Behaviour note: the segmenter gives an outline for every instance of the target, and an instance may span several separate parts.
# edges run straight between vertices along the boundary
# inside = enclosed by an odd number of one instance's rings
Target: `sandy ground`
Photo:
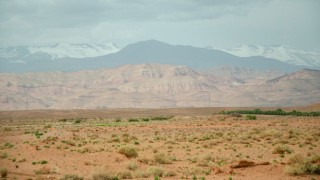
[[[136,109],[96,110],[50,111],[14,111],[0,112],[0,168],[8,169],[8,179],[59,179],[68,174],[76,175],[85,179],[92,179],[96,173],[105,176],[116,176],[122,179],[153,179],[157,174],[163,179],[202,179],[253,179],[320,179],[319,175],[308,175],[290,176],[287,170],[290,165],[290,160],[293,156],[301,155],[305,158],[310,158],[320,153],[320,117],[269,116],[258,115],[256,120],[246,120],[245,116],[237,117],[217,114],[222,108],[195,108],[193,109],[170,109],[152,110]],[[131,149],[137,153],[137,157],[124,155],[120,150],[124,148]],[[173,117],[167,120],[151,120],[153,116]],[[280,147],[284,147],[289,151],[283,152],[275,151]],[[129,122],[130,118],[136,118],[140,122]],[[244,167],[236,168],[236,166],[244,164]]]

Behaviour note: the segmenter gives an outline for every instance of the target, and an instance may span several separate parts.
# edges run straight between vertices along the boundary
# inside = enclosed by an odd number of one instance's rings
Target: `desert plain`
[[[230,180],[247,179],[320,179],[319,172],[320,156],[320,118],[308,116],[292,116],[256,115],[256,120],[250,120],[244,115],[226,115],[219,113],[237,108],[179,108],[177,109],[108,109],[86,110],[40,110],[18,111],[0,111],[0,161],[1,175],[3,179],[197,179],[201,180],[222,179]],[[314,105],[305,107],[285,108],[283,110],[319,111],[320,105]],[[275,108],[261,108],[265,109],[277,109]]]

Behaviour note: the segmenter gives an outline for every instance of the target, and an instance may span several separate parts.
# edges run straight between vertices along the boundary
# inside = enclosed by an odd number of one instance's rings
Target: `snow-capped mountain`
[[[45,56],[51,58],[52,60],[62,58],[78,58],[95,57],[104,55],[117,52],[121,49],[112,43],[106,44],[90,44],[86,43],[76,44],[68,44],[56,43],[58,44],[43,46],[27,46],[5,47],[0,47],[0,57],[5,58],[14,58],[34,56]]]
[[[197,69],[208,70],[206,69],[217,68],[223,66],[227,66],[244,67],[257,70],[277,70],[285,72],[292,72],[305,67],[285,63],[278,60],[258,56],[252,57],[238,57],[222,51],[181,45],[173,45],[163,42],[155,40],[146,40],[127,45],[118,52],[96,57],[88,57],[79,59],[71,58],[64,58],[57,61],[51,60],[53,56],[49,56],[48,53],[40,53],[43,51],[35,51],[36,53],[31,54],[29,49],[19,49],[19,54],[28,53],[32,55],[22,57],[2,58],[0,56],[0,72],[35,72],[58,71],[63,71],[67,72],[95,69],[118,67],[123,65],[132,64],[154,63],[159,64],[181,65]],[[71,56],[69,52],[68,56],[78,57],[79,53]],[[62,48],[58,48],[63,52],[68,51]],[[89,48],[84,52],[88,52]]]
[[[307,50],[292,48],[285,46],[260,46],[246,45],[242,45],[242,46],[234,48],[226,48],[224,49],[220,48],[216,48],[210,47],[210,49],[214,49],[223,51],[240,57],[262,56],[268,58],[276,59],[290,64],[306,66],[313,67],[318,66],[316,67],[320,67],[320,50]]]

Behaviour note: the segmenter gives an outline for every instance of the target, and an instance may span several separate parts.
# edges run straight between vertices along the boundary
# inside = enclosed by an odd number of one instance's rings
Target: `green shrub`
[[[9,149],[14,147],[14,145],[10,143],[5,143],[4,145],[0,147],[0,149]]]
[[[128,118],[128,122],[139,122],[139,119],[134,118],[130,118],[129,120]]]
[[[275,154],[285,154],[286,153],[290,154],[294,151],[289,147],[284,145],[279,146],[275,147],[272,153]]]
[[[34,135],[38,138],[39,138],[44,134],[41,132],[37,131],[33,133],[35,134]]]
[[[138,153],[136,149],[132,147],[122,147],[119,151],[119,153],[124,155],[129,158],[134,158],[138,157]]]
[[[121,122],[123,120],[119,117],[117,117],[115,121],[116,122]]]
[[[63,175],[65,176],[59,179],[61,180],[81,180],[85,179],[82,177],[76,176],[78,175],[66,174],[68,175]]]
[[[9,156],[8,155],[7,153],[3,153],[1,154],[0,155],[0,159],[5,159]]]
[[[47,164],[49,162],[45,160],[43,160],[38,163],[43,164]]]
[[[292,164],[294,165],[286,166],[284,170],[285,172],[286,173],[293,176],[301,175],[305,174],[306,170],[304,165],[302,164]]]
[[[320,175],[320,165],[318,164],[314,164],[307,163],[303,164],[293,164],[285,167],[285,172],[290,175],[295,176],[309,174],[315,174]]]
[[[81,119],[77,119],[73,122],[76,124],[77,124],[81,123]]]
[[[146,122],[151,120],[148,118],[141,118],[143,119],[141,120]]]
[[[254,115],[248,115],[250,114],[246,115],[246,119],[249,120],[256,120],[256,116]]]
[[[159,121],[163,120],[167,120],[172,118],[175,116],[155,116],[157,117],[152,117],[151,120],[161,120]]]
[[[227,111],[228,112],[222,111],[219,113],[224,114],[230,114],[234,113],[247,114],[256,114],[273,115],[285,115],[302,116],[320,116],[320,111],[310,112],[302,112],[294,110],[290,112],[283,111],[282,109],[272,110],[274,111],[269,110],[267,111],[263,111],[259,109],[256,109],[252,110],[243,110]]]

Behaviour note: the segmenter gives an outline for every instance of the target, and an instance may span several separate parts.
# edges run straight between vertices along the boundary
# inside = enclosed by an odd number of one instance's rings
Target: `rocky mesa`
[[[313,103],[320,101],[320,71],[305,69],[289,74],[285,74],[275,71],[257,71],[243,68],[227,67],[212,69],[205,71],[195,70],[185,66],[180,66],[157,64],[141,64],[137,65],[126,65],[115,68],[74,72],[66,72],[24,73],[20,74],[8,73],[2,73],[0,76],[0,110],[50,109],[70,109],[103,108],[156,108],[179,107],[213,107],[218,106],[222,107],[243,106],[288,106],[301,105]]]

